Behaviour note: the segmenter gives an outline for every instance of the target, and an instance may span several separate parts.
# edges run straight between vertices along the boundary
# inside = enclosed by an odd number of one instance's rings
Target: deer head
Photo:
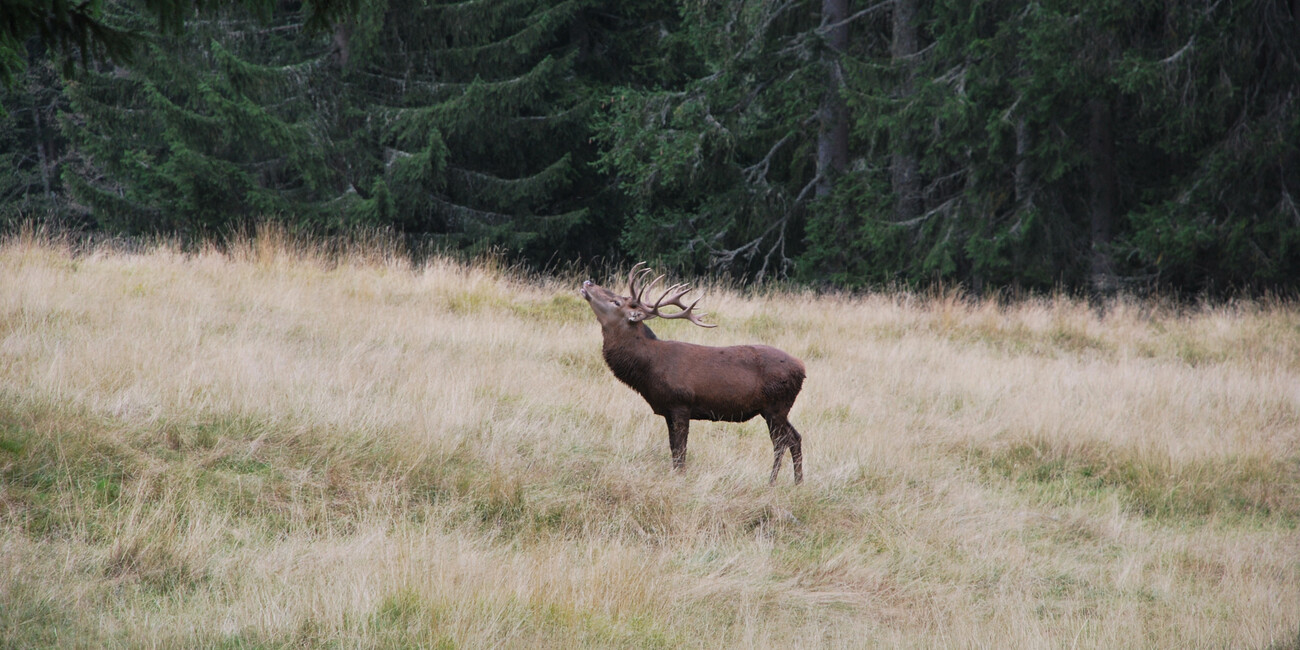
[[[644,262],[635,265],[629,275],[629,296],[621,296],[589,281],[584,282],[579,292],[592,308],[602,325],[606,329],[620,325],[627,327],[653,318],[674,319],[684,318],[699,326],[709,328],[717,326],[701,321],[702,314],[698,314],[693,311],[699,299],[689,305],[683,304],[683,297],[692,290],[687,284],[674,284],[663,291],[656,300],[647,300],[647,294],[653,295],[652,288],[663,279],[663,275],[656,277],[648,284],[641,284],[654,271],[644,267]],[[680,311],[665,313],[660,310],[670,306],[677,307]]]

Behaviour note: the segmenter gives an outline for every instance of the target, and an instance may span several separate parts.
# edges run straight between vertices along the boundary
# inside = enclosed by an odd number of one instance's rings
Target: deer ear
[[[639,322],[647,318],[643,311],[633,311],[628,315],[628,320],[632,322]]]

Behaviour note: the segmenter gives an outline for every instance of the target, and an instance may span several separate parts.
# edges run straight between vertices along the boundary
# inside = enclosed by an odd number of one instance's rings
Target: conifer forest
[[[490,249],[532,268],[597,261],[653,260],[663,270],[829,288],[960,286],[975,291],[1172,292],[1185,295],[1293,294],[1300,280],[1300,0],[194,0],[5,0],[0,7],[0,227],[39,221],[82,233],[210,239],[265,220],[321,236],[384,228],[427,246],[473,255]]]

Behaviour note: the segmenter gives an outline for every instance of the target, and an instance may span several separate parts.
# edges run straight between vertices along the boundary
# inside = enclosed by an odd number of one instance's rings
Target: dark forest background
[[[3,0],[0,20],[0,227],[34,220],[82,231],[208,238],[266,219],[322,236],[386,227],[420,241],[471,254],[491,248],[536,267],[576,260],[650,259],[675,271],[841,287],[959,285],[975,290],[1170,291],[1197,294],[1296,292],[1300,272],[1300,0],[1039,0],[737,0],[468,0],[197,0]]]

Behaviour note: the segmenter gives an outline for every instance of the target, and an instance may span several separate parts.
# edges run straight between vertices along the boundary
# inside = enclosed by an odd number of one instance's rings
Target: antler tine
[[[644,294],[652,288],[663,279],[667,276],[662,274],[653,279],[649,284],[644,285],[640,291],[635,297],[638,302],[643,304],[645,303]]]
[[[703,313],[699,314],[693,313],[693,310],[701,299],[697,299],[692,303],[679,312],[667,315],[659,314],[660,318],[671,319],[676,319],[685,318],[696,325],[707,328],[712,328],[718,326],[715,324],[709,324],[702,321]]]
[[[709,324],[700,320],[704,314],[696,314],[692,311],[702,298],[698,298],[688,306],[682,303],[682,298],[693,289],[686,283],[678,283],[669,288],[649,310],[649,315],[667,319],[675,319],[686,318],[691,322],[699,326],[709,328],[716,327],[716,324]],[[662,306],[678,306],[682,311],[670,314],[664,314],[659,311]],[[669,299],[668,297],[670,293],[674,294]]]
[[[649,269],[638,269],[646,263],[644,262],[637,262],[632,268],[629,274],[629,289],[633,298],[637,295],[637,289],[636,287],[638,275],[649,271]]]
[[[661,296],[655,302],[654,307],[656,311],[659,306],[675,305],[684,309],[686,307],[679,302],[682,297],[691,290],[687,283],[677,283],[667,288]],[[682,291],[665,302],[665,298],[671,293],[680,289]]]
[[[653,270],[648,268],[639,272],[635,281],[630,297],[639,301],[641,295],[645,292],[646,286],[644,283],[645,278],[653,275]]]

